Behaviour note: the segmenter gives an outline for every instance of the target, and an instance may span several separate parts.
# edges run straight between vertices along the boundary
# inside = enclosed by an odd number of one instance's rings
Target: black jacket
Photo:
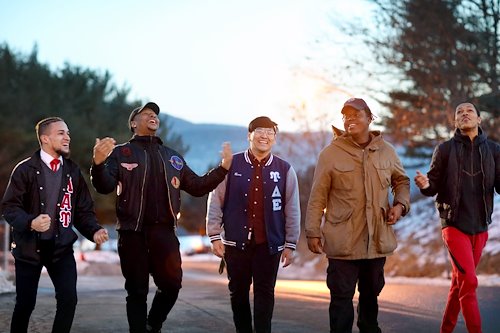
[[[91,169],[91,181],[97,192],[104,194],[112,193],[116,188],[118,196],[116,204],[117,230],[132,230],[137,231],[142,230],[145,202],[145,186],[147,177],[156,177],[158,176],[145,174],[148,169],[148,153],[144,146],[144,141],[149,140],[151,144],[158,142],[158,153],[163,164],[165,179],[156,179],[166,183],[168,188],[168,202],[157,202],[168,206],[171,213],[176,223],[180,209],[180,190],[183,190],[194,196],[202,196],[213,190],[225,177],[227,170],[220,166],[200,177],[188,167],[183,157],[174,150],[162,145],[161,141],[158,137],[148,136],[143,137],[135,136],[130,141],[123,144],[117,145],[105,162],[99,165],[93,165]]]
[[[466,149],[465,144],[458,129],[453,138],[437,146],[434,152],[428,176],[430,185],[428,188],[421,190],[421,193],[427,196],[432,196],[437,194],[436,205],[438,209],[444,226],[453,226],[458,223],[460,217],[458,213],[461,196],[461,187],[463,186],[462,171],[464,168],[463,163],[466,159],[464,155]],[[494,191],[500,194],[500,145],[488,139],[481,129],[479,129],[479,134],[474,141],[474,146],[478,146],[479,154],[475,155],[481,160],[476,161],[480,166],[482,174],[482,197],[477,197],[471,196],[470,200],[475,202],[478,207],[484,207],[485,227],[491,222],[491,217],[493,209],[493,201]]]
[[[13,170],[2,202],[2,212],[5,219],[12,226],[12,252],[17,261],[18,260],[36,264],[40,262],[39,249],[39,233],[30,229],[32,220],[42,213],[46,213],[45,204],[45,180],[42,172],[43,162],[40,156],[40,149],[30,157],[20,162]],[[58,201],[60,205],[55,216],[61,216],[61,208],[69,208],[62,215],[67,218],[64,222],[58,221],[53,221],[56,225],[54,261],[58,260],[62,254],[73,251],[72,245],[79,238],[71,227],[75,227],[87,238],[92,241],[94,233],[103,227],[98,225],[90,192],[78,166],[69,159],[64,159],[63,168],[63,177]]]

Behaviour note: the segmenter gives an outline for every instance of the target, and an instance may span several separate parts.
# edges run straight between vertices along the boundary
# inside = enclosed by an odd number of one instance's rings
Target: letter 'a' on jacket
[[[251,179],[253,175],[252,163],[249,156],[248,150],[234,155],[231,167],[226,177],[209,196],[207,212],[207,234],[211,241],[221,240],[225,245],[245,249],[248,239],[248,225],[247,210]],[[270,254],[275,254],[287,247],[295,250],[300,232],[300,208],[297,175],[289,163],[272,154],[262,169],[264,200],[264,221]]]
[[[393,146],[384,140],[379,131],[370,131],[371,142],[363,149],[358,145],[345,133],[339,133],[329,145],[323,149],[319,156],[315,172],[306,214],[305,229],[307,237],[325,238],[323,249],[328,258],[349,260],[370,259],[388,256],[396,249],[397,243],[393,228],[386,223],[391,205],[389,201],[389,190],[393,191],[393,205],[400,203],[405,205],[405,214],[410,210],[410,181]]]
[[[39,233],[30,229],[31,221],[39,215],[46,212],[45,203],[46,199],[45,188],[45,179],[42,172],[43,164],[39,149],[31,157],[19,162],[12,172],[2,203],[2,211],[3,215],[12,228],[12,253],[15,259],[33,264],[40,264],[40,258],[38,245]],[[92,240],[95,232],[102,228],[98,223],[95,214],[93,201],[86,183],[78,165],[69,159],[65,159],[62,168],[63,175],[58,199],[59,205],[56,214],[59,218],[56,225],[55,247],[53,261],[57,260],[69,252],[73,252],[72,244],[79,238],[73,229],[73,225],[87,239]]]

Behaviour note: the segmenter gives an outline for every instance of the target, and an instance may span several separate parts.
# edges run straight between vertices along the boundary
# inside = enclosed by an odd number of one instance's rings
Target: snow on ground
[[[15,287],[12,282],[13,281],[8,280],[7,274],[3,271],[0,271],[0,293],[16,292],[15,291]]]
[[[395,228],[397,233],[399,245],[395,255],[403,259],[416,256],[418,265],[448,265],[447,252],[437,253],[432,245],[441,242],[440,228],[436,210],[433,205],[433,198],[427,198],[411,204],[411,211],[409,215],[396,224]],[[120,274],[119,265],[119,258],[116,252],[116,240],[114,240],[102,251],[93,251],[93,243],[80,243],[75,248],[75,256],[80,274]],[[321,268],[320,261],[324,260],[324,256],[315,256],[313,260],[300,260],[301,253],[297,253],[295,263],[286,268],[280,267],[278,277],[284,279],[317,280],[324,280],[326,276],[325,270]],[[183,261],[221,261],[215,255],[208,253],[210,244],[207,237],[191,235],[187,236],[179,236]],[[500,255],[500,196],[495,195],[495,207],[489,231],[489,239],[483,252],[483,256],[491,256]],[[448,285],[451,283],[444,272],[441,277],[433,278],[420,277],[414,278],[395,276],[390,272],[386,272],[386,279],[388,283],[406,283],[427,285],[431,284],[438,285]],[[14,292],[15,288],[12,282],[12,276],[0,270],[0,293]],[[489,275],[479,274],[479,286],[500,286],[500,276],[496,274]]]
[[[281,279],[306,280],[326,280],[326,272],[317,272],[314,268],[320,258],[318,255],[317,260],[312,260],[301,266],[293,264],[285,268],[280,266],[278,273],[278,278]],[[396,284],[430,285],[449,286],[450,284],[450,280],[446,278],[419,278],[397,277],[386,277],[386,282]],[[190,262],[197,261],[204,262],[211,261],[219,263],[221,259],[210,253],[182,257],[183,262]],[[500,275],[478,275],[479,285],[482,286],[500,286]]]
[[[291,266],[284,268],[280,267],[278,274],[278,279],[319,280],[326,280],[326,272],[317,272],[315,268],[316,260],[312,260],[301,266],[292,264]],[[108,251],[90,251],[85,253],[83,258],[79,252],[75,252],[75,258],[77,262],[77,267],[80,273],[90,266],[97,264],[104,264],[119,268],[119,259],[116,252]],[[396,277],[386,277],[386,282],[393,284],[431,285],[450,286],[450,280],[445,278],[418,278]],[[208,262],[206,261],[220,262],[219,258],[212,254],[206,253],[207,254],[184,255],[182,259],[185,262],[192,261]],[[500,275],[479,275],[478,277],[480,286],[500,286]],[[0,293],[8,293],[15,292],[15,288],[12,281],[8,280],[5,272],[0,271]]]

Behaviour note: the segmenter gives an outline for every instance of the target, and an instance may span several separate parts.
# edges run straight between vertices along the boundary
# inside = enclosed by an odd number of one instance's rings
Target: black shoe
[[[155,328],[151,327],[148,323],[146,327],[146,332],[149,333],[161,333],[161,327],[157,328]]]

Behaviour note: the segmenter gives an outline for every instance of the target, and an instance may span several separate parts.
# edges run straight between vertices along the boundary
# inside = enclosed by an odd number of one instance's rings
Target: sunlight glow
[[[312,71],[308,71],[304,69],[294,69],[289,95],[290,102],[289,106],[294,112],[293,117],[295,120],[295,130],[325,130],[331,125],[342,128],[343,127],[340,111],[345,100],[353,96],[352,94],[326,78]]]

